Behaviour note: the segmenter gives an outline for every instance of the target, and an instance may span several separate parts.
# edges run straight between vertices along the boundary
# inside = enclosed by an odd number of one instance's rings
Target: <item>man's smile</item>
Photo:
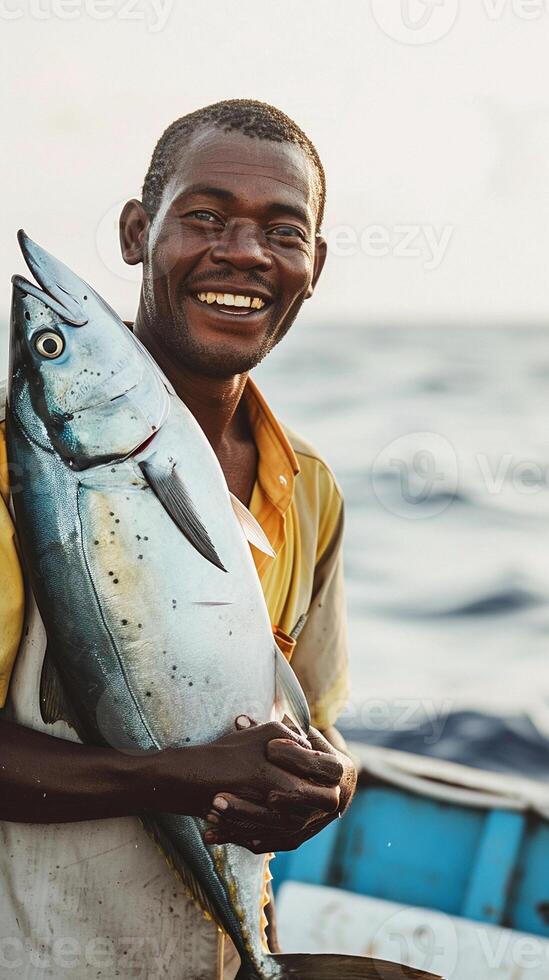
[[[211,288],[205,288],[190,294],[192,299],[203,306],[210,307],[209,312],[233,316],[246,316],[255,319],[260,312],[270,305],[272,300],[264,292],[261,296],[255,289],[251,291],[242,289],[231,291],[220,291],[218,286]]]
[[[200,301],[210,304],[215,303],[220,306],[237,307],[240,312],[242,308],[261,310],[266,303],[259,297],[255,296],[226,293],[200,292],[197,297]]]

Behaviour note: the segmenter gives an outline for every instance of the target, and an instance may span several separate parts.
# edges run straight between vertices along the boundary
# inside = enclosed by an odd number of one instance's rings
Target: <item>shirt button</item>
[[[287,486],[287,481],[286,477],[282,474],[280,475],[279,476],[279,481],[282,486]]]

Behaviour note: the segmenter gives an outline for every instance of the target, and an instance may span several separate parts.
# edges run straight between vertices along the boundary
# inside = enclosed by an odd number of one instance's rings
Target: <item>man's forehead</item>
[[[302,148],[295,144],[251,137],[237,131],[225,132],[214,127],[208,127],[193,134],[183,145],[175,157],[173,171],[165,189],[172,201],[193,185],[209,183],[216,187],[225,187],[234,192],[244,188],[248,193],[253,187],[266,198],[273,201],[291,201],[305,206],[315,215],[317,203],[316,183],[313,166]]]

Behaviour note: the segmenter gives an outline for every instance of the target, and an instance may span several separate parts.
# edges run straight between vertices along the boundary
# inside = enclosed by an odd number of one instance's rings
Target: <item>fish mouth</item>
[[[31,295],[42,303],[55,313],[63,320],[72,326],[83,326],[89,321],[81,311],[71,310],[66,306],[57,301],[53,295],[46,290],[42,289],[19,274],[16,274],[11,277],[11,282],[14,288],[18,289],[23,295]]]
[[[22,292],[31,295],[48,307],[70,325],[77,327],[85,325],[89,320],[87,306],[90,301],[117,320],[121,322],[115,311],[98,295],[94,289],[65,265],[31,239],[21,228],[16,235],[25,261],[38,286],[19,275],[12,276],[12,285]]]

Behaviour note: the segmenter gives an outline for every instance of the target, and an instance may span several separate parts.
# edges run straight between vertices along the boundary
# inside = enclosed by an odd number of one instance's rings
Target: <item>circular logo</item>
[[[387,967],[387,980],[398,977],[398,964],[407,964],[402,969],[402,980],[409,975],[406,966],[449,978],[454,975],[458,959],[458,943],[456,929],[451,918],[442,913],[435,913],[413,908],[402,908],[382,922],[372,938],[369,948],[374,950],[374,955],[390,961]],[[385,980],[384,962],[375,964],[380,980]]]
[[[424,519],[438,515],[448,508],[455,498],[458,485],[458,464],[456,454],[449,440],[439,434],[431,432],[412,432],[397,438],[387,445],[373,461],[371,472],[372,489],[377,499],[387,511],[397,516],[412,519]]]
[[[421,45],[431,43],[441,39],[449,33],[457,18],[459,0],[371,0],[372,13],[377,24],[386,35],[400,43],[410,45]]]

